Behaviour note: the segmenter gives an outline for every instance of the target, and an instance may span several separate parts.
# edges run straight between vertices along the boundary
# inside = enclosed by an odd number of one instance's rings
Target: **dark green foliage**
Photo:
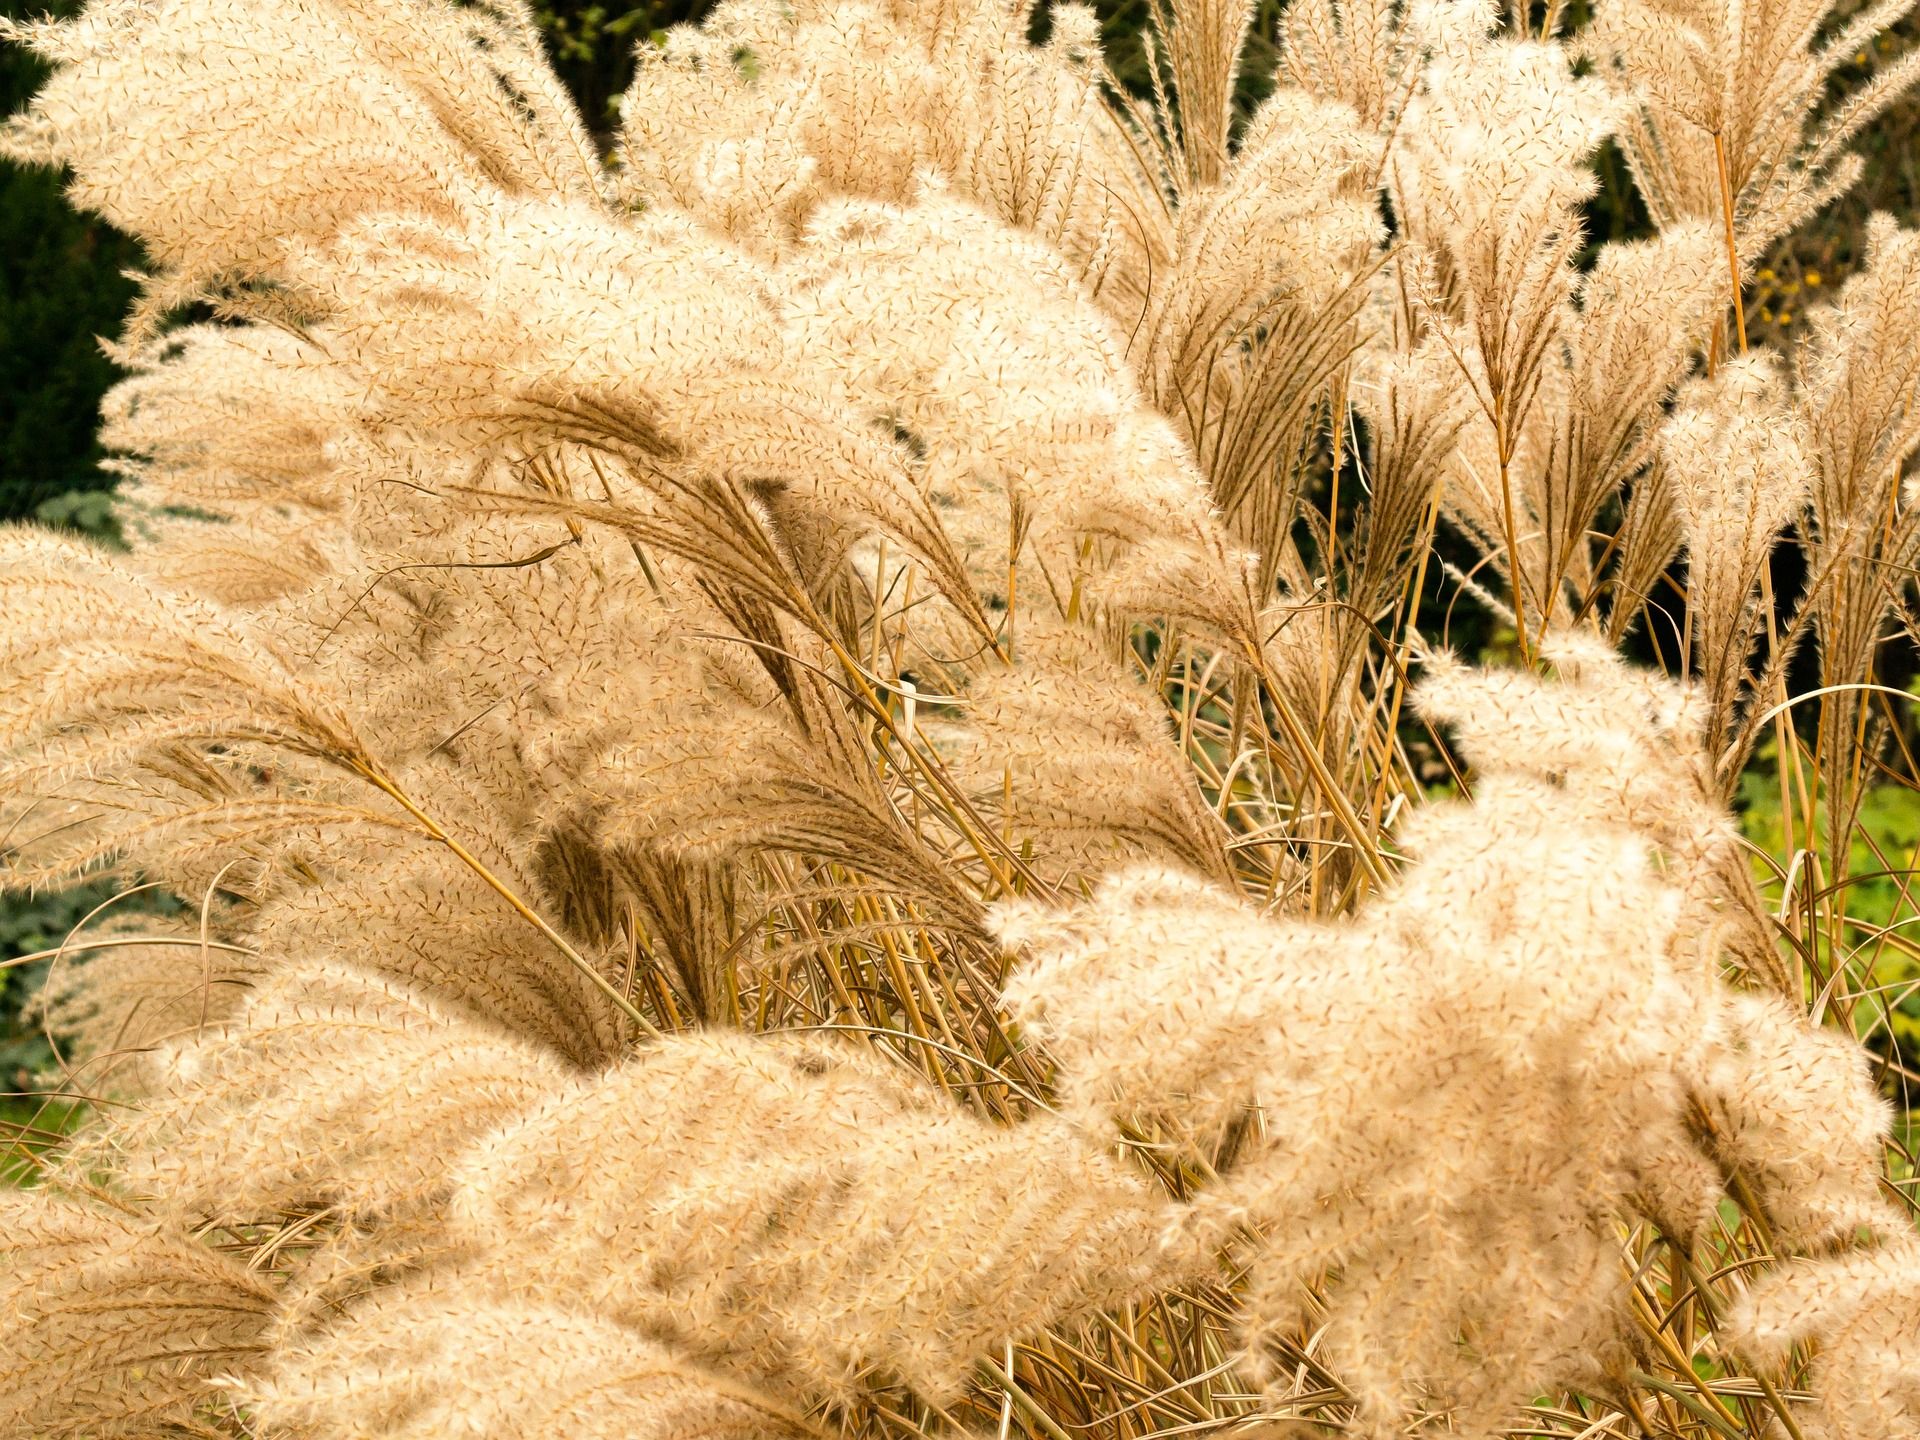
[[[121,888],[117,884],[105,883],[30,899],[14,898],[0,906],[0,964],[58,947],[77,923]],[[44,981],[52,961],[44,960],[0,970],[0,1093],[29,1090],[33,1077],[44,1070],[55,1057],[39,1028],[23,1012]]]
[[[536,12],[547,37],[556,70],[577,99],[586,123],[603,138],[610,135],[616,124],[615,103],[632,76],[634,46],[673,25],[700,18],[710,6],[707,0],[655,0],[645,5],[583,4],[573,0],[569,3],[540,5]]]
[[[34,1154],[83,1118],[84,1107],[68,1101],[56,1078],[64,1058],[38,1022],[32,1004],[55,965],[71,966],[78,958],[70,954],[46,955],[67,943],[74,928],[98,909],[103,920],[177,912],[178,904],[150,889],[126,893],[125,881],[105,879],[58,893],[0,899],[0,1029],[0,1187],[21,1182],[31,1176]],[[41,956],[25,964],[11,963],[28,956]]]
[[[95,338],[116,333],[134,287],[122,272],[141,263],[138,245],[96,218],[76,213],[61,200],[61,175],[0,165],[0,519],[39,518],[97,529],[98,507],[54,503],[73,492],[98,492],[112,483],[99,468],[100,453],[95,437],[99,398],[116,376]],[[0,52],[0,104],[8,113],[20,107],[43,78],[43,67],[32,57],[10,47]],[[0,0],[7,15],[42,13],[47,5]],[[51,8],[64,14],[78,7],[70,1]]]

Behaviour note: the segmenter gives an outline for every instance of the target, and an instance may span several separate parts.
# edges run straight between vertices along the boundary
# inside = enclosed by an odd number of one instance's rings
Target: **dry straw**
[[[1294,0],[1271,75],[1251,75],[1256,8],[1178,0],[1154,12],[1151,102],[1107,75],[1091,10],[984,1],[734,0],[644,46],[606,159],[551,73],[522,0],[94,0],[73,20],[5,27],[55,66],[2,143],[144,242],[152,262],[103,419],[136,545],[124,556],[21,528],[0,534],[0,881],[27,890],[115,873],[181,902],[165,921],[108,908],[61,947],[42,1013],[61,1050],[54,1088],[100,1102],[0,1213],[0,1432],[241,1440],[567,1436],[1125,1439],[1222,1433],[1896,1440],[1920,1429],[1912,1167],[1887,1100],[1911,1076],[1884,1032],[1911,941],[1848,915],[1861,808],[1882,775],[1912,775],[1878,675],[1920,548],[1903,470],[1920,442],[1920,242],[1888,220],[1792,358],[1746,352],[1739,288],[1764,249],[1851,182],[1850,140],[1906,87],[1912,61],[1835,95],[1844,58],[1911,6],[1887,0],[1829,28],[1823,6],[1546,6]],[[1612,136],[1659,231],[1583,258],[1590,156]],[[1513,626],[1508,664],[1467,666],[1414,628],[1441,576]],[[1741,779],[1777,781],[1789,850],[1764,889],[1726,807]],[[1809,560],[1800,594],[1775,593],[1770,552],[1790,534]],[[1618,647],[1649,634],[1682,674],[1634,668]],[[1435,559],[1443,528],[1478,559]]]

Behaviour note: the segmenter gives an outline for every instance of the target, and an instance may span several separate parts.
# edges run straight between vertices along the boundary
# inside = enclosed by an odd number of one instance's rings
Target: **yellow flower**
[[[1759,312],[1760,319],[1764,322],[1771,323],[1773,319],[1773,314],[1770,309],[1763,307]]]
[[[1819,288],[1822,282],[1822,277],[1818,271],[1808,270],[1803,277],[1806,288],[1812,289]]]

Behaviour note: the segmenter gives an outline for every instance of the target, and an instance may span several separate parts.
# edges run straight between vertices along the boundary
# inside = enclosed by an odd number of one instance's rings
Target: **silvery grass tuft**
[[[103,422],[140,542],[123,558],[26,529],[0,538],[0,878],[26,890],[111,870],[181,901],[168,921],[106,905],[67,941],[43,1003],[66,1091],[95,1098],[94,1118],[0,1206],[0,1433],[309,1440],[567,1437],[1131,1440],[1216,1433],[1897,1440],[1920,1431],[1920,1264],[1910,1166],[1861,1036],[1892,1001],[1847,926],[1850,843],[1890,732],[1874,666],[1909,607],[1920,515],[1901,478],[1920,441],[1920,236],[1876,220],[1862,264],[1789,358],[1747,348],[1740,292],[1757,256],[1851,183],[1849,143],[1912,78],[1914,61],[1836,97],[1835,69],[1914,2],[1881,0],[1834,29],[1822,4],[1600,1],[1590,22],[1457,0],[1293,0],[1269,100],[1234,110],[1251,6],[1175,0],[1155,16],[1152,103],[1131,100],[1104,71],[1091,11],[977,0],[732,0],[644,49],[610,160],[573,111],[518,0],[94,0],[71,22],[7,26],[56,69],[3,139],[12,157],[69,169],[72,197],[140,237],[152,261]],[[1478,545],[1456,588],[1512,625],[1514,663],[1479,670],[1413,629],[1439,525]],[[1591,155],[1619,143],[1659,233],[1578,264]],[[1743,772],[1778,776],[1793,872],[1765,895],[1726,807]],[[1411,748],[1430,729],[1463,764],[1455,798],[1428,799]],[[1628,665],[1619,645],[1652,627],[1688,657],[1679,679]],[[1767,561],[1784,534],[1808,557],[1802,593],[1775,594]]]

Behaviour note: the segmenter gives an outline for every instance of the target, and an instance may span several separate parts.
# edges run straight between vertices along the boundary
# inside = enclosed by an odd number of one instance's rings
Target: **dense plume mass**
[[[32,890],[117,874],[160,909],[105,905],[62,945],[40,1010],[89,1117],[0,1208],[0,1432],[15,1436],[428,1440],[432,1437],[1125,1437],[1207,1433],[1901,1440],[1920,1431],[1920,1266],[1910,1160],[1868,1049],[1881,989],[1840,967],[1851,837],[1888,736],[1874,671],[1920,557],[1920,519],[1901,478],[1920,441],[1920,239],[1877,218],[1863,262],[1789,358],[1747,350],[1739,292],[1764,250],[1852,183],[1850,144],[1920,71],[1910,58],[1839,94],[1840,57],[1911,8],[1598,2],[1589,19],[1460,1],[1293,0],[1264,102],[1237,99],[1256,7],[1190,0],[1155,7],[1150,102],[1107,73],[1090,9],[984,0],[733,0],[643,46],[610,157],[555,80],[522,0],[93,0],[71,21],[5,25],[54,71],[0,142],[144,243],[152,268],[113,355],[130,373],[105,404],[128,552],[22,529],[0,532],[0,883]],[[1763,898],[1727,804],[1767,752],[1808,877]],[[1418,603],[1439,570],[1511,629],[1511,662],[1481,669],[1417,633]],[[1583,256],[1592,153],[1615,140],[1658,232]],[[1803,592],[1776,596],[1769,556],[1790,533],[1808,558]],[[1654,630],[1681,676],[1630,665],[1620,647]],[[1434,557],[1441,526],[1475,549],[1471,570]]]

